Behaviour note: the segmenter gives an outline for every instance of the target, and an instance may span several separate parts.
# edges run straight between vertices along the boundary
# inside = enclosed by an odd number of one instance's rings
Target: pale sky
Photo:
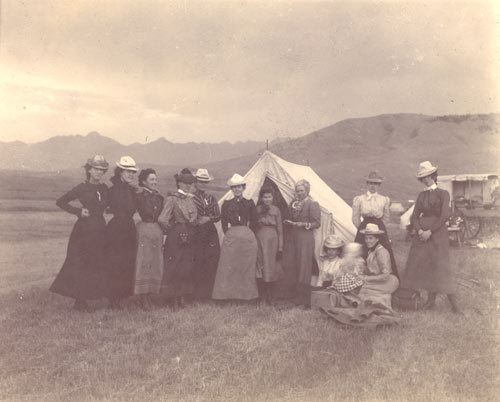
[[[34,142],[57,135],[80,134],[96,131],[126,144],[164,137],[175,142],[200,141],[230,141],[304,135],[346,118],[405,112],[437,115],[499,112],[500,49],[499,14],[491,2],[375,2],[217,1],[196,2],[192,1],[82,0],[37,1],[1,0],[0,49],[0,140]]]

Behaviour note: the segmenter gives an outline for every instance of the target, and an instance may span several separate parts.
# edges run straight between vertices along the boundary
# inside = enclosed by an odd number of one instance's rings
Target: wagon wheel
[[[480,233],[482,224],[482,221],[480,217],[467,217],[464,219],[463,228],[463,239],[465,240],[469,240],[474,238]]]

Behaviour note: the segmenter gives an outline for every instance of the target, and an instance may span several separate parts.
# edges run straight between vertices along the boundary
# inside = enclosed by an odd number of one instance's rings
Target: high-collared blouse
[[[446,190],[438,188],[426,190],[420,193],[417,198],[411,220],[413,228],[417,231],[421,229],[419,218],[421,217],[435,217],[437,218],[430,228],[431,232],[436,232],[445,224],[450,215],[450,195]]]
[[[193,196],[182,193],[178,191],[169,194],[165,200],[165,204],[161,213],[158,218],[158,222],[164,230],[168,230],[176,224],[184,224],[186,223],[194,225],[197,219],[197,207],[193,200]]]
[[[258,205],[256,208],[257,219],[256,226],[257,231],[260,226],[270,226],[275,227],[278,235],[278,250],[283,250],[283,228],[281,214],[280,210],[277,206],[273,205],[267,207],[264,205]]]
[[[233,199],[225,200],[221,209],[221,223],[224,234],[229,229],[229,225],[234,226],[249,226],[252,230],[255,228],[256,218],[256,209],[254,201],[243,198],[238,198],[234,197]]]
[[[390,198],[376,193],[367,193],[355,197],[353,201],[352,212],[352,223],[358,228],[361,222],[361,217],[365,218],[368,217],[374,217],[382,220],[387,223],[390,219]]]
[[[309,223],[308,228],[313,229],[319,228],[321,225],[321,210],[319,204],[315,201],[308,197],[303,200],[299,200],[293,199],[289,206],[290,219],[294,222],[298,222]]]
[[[140,216],[143,222],[157,222],[159,216],[162,211],[164,202],[164,197],[157,192],[148,189],[144,187],[142,192],[137,194],[137,209]]]
[[[91,216],[102,216],[102,215],[108,204],[108,189],[106,185],[102,183],[98,184],[92,184],[88,181],[80,184],[75,187],[56,201],[56,205],[67,212],[80,216],[82,208],[76,207],[70,204],[71,201],[78,200],[82,205],[82,207],[88,209]]]
[[[388,251],[385,247],[378,243],[374,250],[370,250],[367,257],[366,262],[367,275],[392,274],[391,264],[391,260],[390,255]]]
[[[206,216],[210,218],[210,222],[214,223],[219,221],[221,214],[219,206],[216,198],[212,195],[202,190],[197,190],[194,195],[193,200],[197,206],[198,212],[198,218]]]

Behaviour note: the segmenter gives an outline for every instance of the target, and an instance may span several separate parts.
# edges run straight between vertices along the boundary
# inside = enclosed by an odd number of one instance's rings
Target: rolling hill
[[[271,143],[270,150],[286,160],[311,166],[335,191],[349,203],[355,195],[364,191],[364,178],[370,170],[377,169],[386,178],[381,191],[395,200],[403,201],[414,198],[421,188],[414,175],[419,161],[430,160],[438,166],[441,174],[500,172],[500,114],[452,116],[431,116],[412,114],[391,114],[365,118],[345,120],[302,137]],[[89,155],[96,152],[104,153],[110,160],[124,151],[123,146],[108,138],[93,133],[85,137],[76,138],[84,149],[81,154],[67,155],[73,169],[56,172],[31,172],[19,170],[0,171],[0,198],[13,198],[20,194],[28,198],[55,198],[83,177],[80,169],[75,169],[75,159],[80,163]],[[147,145],[133,144],[139,150],[132,152],[135,148],[127,148],[128,152],[144,165],[156,167],[160,177],[160,185],[163,190],[173,188],[174,184],[172,176],[178,168],[187,165],[193,168],[204,165],[217,177],[212,187],[219,196],[224,190],[226,181],[234,172],[245,173],[257,159],[263,147],[256,143],[245,147],[243,142],[237,156],[225,158],[221,150],[216,162],[197,158],[203,146],[224,148],[222,144],[182,144],[184,151],[178,158],[161,159],[160,144],[156,147],[152,143]],[[56,137],[43,145],[46,152],[64,152],[59,143],[64,138]],[[168,166],[165,162],[175,161],[178,166]],[[90,148],[85,140],[89,138],[93,140]],[[42,163],[44,158],[38,156],[38,162]],[[9,157],[0,153],[1,158]]]

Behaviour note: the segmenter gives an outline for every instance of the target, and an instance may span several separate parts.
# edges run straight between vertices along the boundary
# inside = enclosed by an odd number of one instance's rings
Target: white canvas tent
[[[245,198],[252,199],[257,203],[259,192],[266,177],[273,181],[279,189],[285,201],[289,204],[293,200],[295,183],[303,178],[310,182],[311,188],[310,194],[311,198],[319,203],[321,208],[321,227],[314,231],[317,261],[325,237],[333,232],[348,242],[353,241],[356,233],[356,229],[351,220],[353,209],[344,201],[309,167],[285,161],[269,151],[265,151],[259,159],[244,176],[247,182],[244,194]],[[224,201],[233,197],[232,191],[228,191],[219,201],[220,207]],[[223,237],[220,224],[218,224],[219,237]]]

